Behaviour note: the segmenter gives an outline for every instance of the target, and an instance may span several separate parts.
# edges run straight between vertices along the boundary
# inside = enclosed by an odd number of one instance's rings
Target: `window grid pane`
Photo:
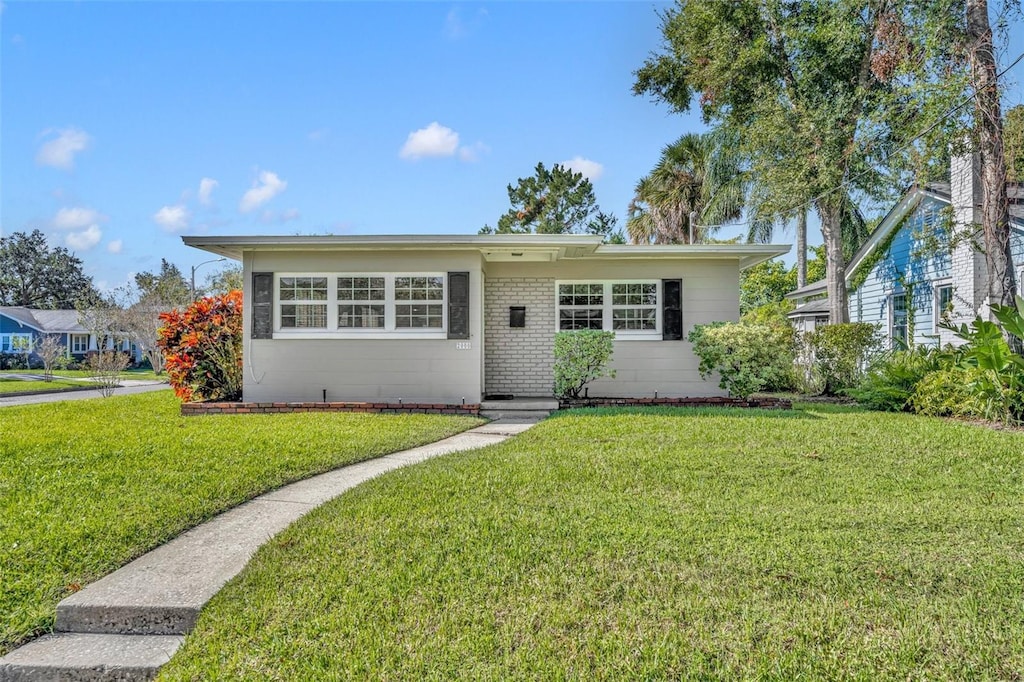
[[[325,329],[327,325],[327,304],[290,304],[281,306],[281,328],[312,328]]]
[[[613,315],[612,326],[613,330],[635,330],[652,331],[656,330],[656,309],[645,307],[635,307],[633,308],[619,308],[613,309]]]
[[[385,328],[385,305],[355,304],[343,304],[338,306],[338,324],[340,328]]]
[[[385,277],[339,277],[337,280],[338,300],[367,302],[372,301],[385,301]]]
[[[560,330],[575,330],[586,329],[601,330],[603,327],[603,310],[599,308],[595,309],[579,308],[564,308],[559,311],[559,326]]]
[[[432,328],[439,329],[443,327],[443,306],[430,304],[400,304],[395,306],[396,314],[396,328]]]
[[[902,294],[892,296],[892,313],[893,317],[892,336],[893,340],[899,340],[906,344],[907,340],[907,319],[906,296]]]

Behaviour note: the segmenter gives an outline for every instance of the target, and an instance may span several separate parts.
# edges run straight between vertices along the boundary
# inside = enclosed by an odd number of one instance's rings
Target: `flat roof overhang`
[[[488,262],[551,262],[564,259],[725,259],[738,260],[741,269],[789,252],[790,245],[730,244],[669,245],[603,245],[602,237],[594,235],[532,235],[385,235],[376,236],[332,235],[244,236],[184,236],[184,244],[218,255],[241,261],[243,252],[254,251],[478,251]]]

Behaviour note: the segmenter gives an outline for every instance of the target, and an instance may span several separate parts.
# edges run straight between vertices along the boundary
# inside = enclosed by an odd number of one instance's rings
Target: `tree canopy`
[[[178,267],[162,258],[159,272],[155,273],[146,271],[137,273],[134,278],[140,299],[154,299],[160,301],[168,310],[172,307],[184,305],[190,302],[190,282],[186,280]]]
[[[630,204],[627,231],[633,243],[691,243],[700,243],[715,232],[722,223],[738,219],[742,214],[746,193],[745,178],[736,146],[722,135],[712,133],[700,134],[688,133],[664,148],[658,162],[652,170],[637,183],[634,197]],[[695,216],[694,225],[690,226],[691,214]]]
[[[806,0],[768,4],[754,0],[683,0],[661,16],[664,47],[636,72],[635,94],[648,94],[682,112],[697,103],[706,119],[734,134],[753,172],[777,204],[768,214],[791,214],[804,204],[819,214],[826,249],[831,317],[838,323],[848,319],[842,225],[849,206],[846,191],[881,197],[903,184],[890,174],[908,167],[897,158],[909,129],[917,130],[963,84],[954,71],[940,87],[932,77],[940,64],[955,61],[944,48],[945,30],[956,20],[942,17],[949,9],[914,3],[855,2],[851,0]],[[930,40],[919,40],[926,24]],[[915,60],[903,58],[915,49]]]
[[[49,247],[44,233],[34,229],[31,233],[15,232],[8,237],[0,237],[0,305],[19,306],[41,309],[69,309],[84,301],[93,301],[99,298],[91,277],[84,273],[82,261],[64,247]]]
[[[559,164],[553,165],[551,169],[546,168],[543,162],[538,162],[533,176],[518,179],[516,185],[508,184],[507,190],[511,208],[498,219],[496,228],[485,224],[479,234],[598,234],[610,241],[615,241],[617,219],[613,216],[602,212],[597,204],[592,183],[580,173]]]

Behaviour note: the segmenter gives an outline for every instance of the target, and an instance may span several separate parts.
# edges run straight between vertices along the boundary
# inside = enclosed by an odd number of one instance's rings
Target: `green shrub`
[[[918,347],[914,349],[892,351],[884,354],[875,361],[858,386],[845,390],[845,393],[853,397],[860,403],[870,409],[885,411],[901,411],[912,408],[908,403],[922,378],[939,369],[942,364],[942,354],[937,349]]]
[[[950,364],[978,370],[971,385],[973,397],[984,405],[984,418],[1007,422],[1024,422],[1024,358],[1012,349],[1007,337],[1017,346],[1024,342],[1024,318],[1017,307],[994,305],[990,308],[1000,324],[976,318],[970,325],[962,324],[958,327],[951,325],[942,325],[954,332],[967,342],[957,349]],[[1018,297],[1018,304],[1024,303]]]
[[[778,326],[719,322],[708,325],[697,325],[687,338],[693,345],[693,351],[700,359],[699,371],[705,380],[712,372],[718,372],[720,379],[719,386],[734,396],[746,398],[755,392],[766,390],[787,390],[793,386],[793,374],[795,346],[792,328],[783,329]]]
[[[614,377],[616,372],[608,368],[613,350],[614,333],[609,331],[586,330],[556,332],[554,344],[554,394],[560,398],[579,398],[586,384],[603,376]]]
[[[980,369],[957,366],[950,366],[928,373],[917,382],[913,393],[907,401],[908,408],[917,413],[930,416],[975,417],[985,417],[988,410],[984,400],[975,394],[975,386],[979,379]]]
[[[859,384],[870,362],[879,351],[881,346],[881,340],[876,327],[869,323],[844,323],[828,325],[807,334],[805,338],[813,354],[815,368],[822,378],[824,393],[834,395]]]

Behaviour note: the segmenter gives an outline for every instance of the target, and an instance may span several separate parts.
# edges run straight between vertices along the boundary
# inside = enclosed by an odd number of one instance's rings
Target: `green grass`
[[[219,512],[281,484],[344,465],[442,438],[480,423],[477,419],[442,415],[299,414],[179,417],[179,403],[169,390],[103,399],[0,408],[0,655],[13,644],[52,625],[56,603],[69,593]]]
[[[1024,435],[902,414],[867,413],[853,408],[807,405],[804,411],[593,411],[562,414],[499,446],[437,459],[372,480],[315,511],[262,548],[247,569],[207,605],[196,628],[160,679],[834,679],[1020,679],[1024,657]]]
[[[38,391],[56,391],[71,388],[81,388],[89,385],[78,382],[54,380],[49,382],[0,378],[0,394],[7,394]]]

